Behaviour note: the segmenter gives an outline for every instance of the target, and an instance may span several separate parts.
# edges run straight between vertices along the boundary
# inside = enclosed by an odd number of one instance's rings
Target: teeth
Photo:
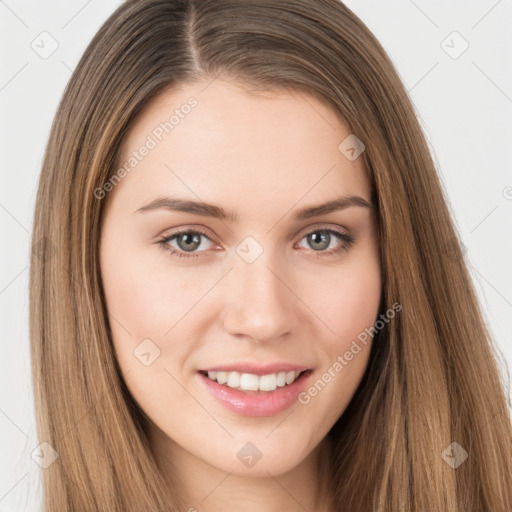
[[[208,376],[213,380],[217,379],[217,382],[221,384],[225,384],[227,382],[228,378],[227,372],[217,372],[213,371],[215,372],[208,372]],[[211,374],[215,374],[213,376],[209,375]]]
[[[292,371],[286,374],[286,384],[290,384],[294,381],[296,376],[296,372]]]
[[[262,391],[271,391],[276,389],[277,387],[277,375],[275,374],[269,374],[267,375],[262,376],[258,379],[259,381],[259,389]]]
[[[240,388],[244,390],[248,390],[257,391],[259,388],[259,377],[253,374],[244,373],[240,375],[239,380],[238,379]],[[230,387],[235,387],[234,385]],[[235,381],[236,383],[236,378]]]
[[[228,375],[227,386],[234,388],[240,386],[240,374],[237,372],[229,372]]]
[[[277,375],[277,386],[283,387],[286,383],[286,377],[287,373],[285,372],[279,372]]]
[[[300,374],[300,372],[293,371],[285,372],[286,371],[260,376],[254,374],[234,372],[212,371],[208,371],[208,378],[217,382],[220,384],[224,384],[232,388],[237,388],[246,391],[273,391],[280,387],[290,384],[295,381]]]

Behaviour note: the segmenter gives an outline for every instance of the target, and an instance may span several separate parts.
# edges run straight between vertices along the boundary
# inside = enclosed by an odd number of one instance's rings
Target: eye
[[[302,236],[301,241],[306,239],[307,243],[312,247],[317,257],[330,256],[334,256],[344,251],[348,251],[355,241],[353,236],[331,228],[320,228],[309,232]],[[209,247],[204,247],[202,237],[212,243],[213,243],[207,234],[200,230],[193,230],[189,229],[179,231],[165,237],[157,242],[163,250],[167,251],[173,256],[181,258],[197,257]],[[338,240],[338,246],[332,244],[336,237]],[[177,246],[171,245],[171,242],[175,242]]]
[[[353,236],[331,228],[320,228],[309,232],[304,236],[302,237],[301,241],[305,239],[306,241],[316,254],[317,257],[329,256],[333,256],[337,255],[343,251],[348,251],[353,244],[355,240]],[[337,247],[335,242],[333,248],[333,242],[336,237],[340,241]],[[331,250],[326,251],[328,248]]]
[[[158,241],[158,244],[172,255],[181,258],[196,257],[199,255],[191,252],[200,248],[204,248],[204,244],[202,244],[201,238],[205,238],[211,242],[211,239],[206,234],[206,233],[200,230],[192,230],[183,230],[172,234]],[[173,241],[177,243],[178,247],[174,247],[169,243]]]

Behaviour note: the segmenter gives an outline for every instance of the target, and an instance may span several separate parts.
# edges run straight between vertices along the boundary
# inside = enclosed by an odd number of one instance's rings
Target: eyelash
[[[312,251],[316,253],[316,257],[332,257],[350,249],[355,241],[354,237],[331,228],[318,228],[304,234],[299,241],[311,234],[319,232],[332,234],[338,237],[342,242],[340,246],[336,249],[332,249],[329,251]],[[198,257],[200,253],[188,253],[174,249],[167,244],[169,242],[180,235],[185,234],[198,234],[202,235],[211,241],[210,237],[205,232],[200,229],[189,230],[191,229],[176,232],[161,239],[157,242],[162,249],[170,253],[172,256],[180,258],[189,258]]]

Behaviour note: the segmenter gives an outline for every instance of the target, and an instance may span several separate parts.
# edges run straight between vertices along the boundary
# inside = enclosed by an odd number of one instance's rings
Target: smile
[[[235,371],[202,370],[197,372],[201,383],[210,395],[231,411],[244,416],[273,416],[291,407],[297,400],[298,396],[304,389],[312,372],[311,368],[300,371],[290,370],[260,375]]]
[[[262,391],[267,392],[274,391],[279,387],[283,387],[291,384],[304,372],[294,371],[283,371],[260,376],[255,374],[248,373],[216,371],[207,371],[208,378],[221,384],[243,391]]]

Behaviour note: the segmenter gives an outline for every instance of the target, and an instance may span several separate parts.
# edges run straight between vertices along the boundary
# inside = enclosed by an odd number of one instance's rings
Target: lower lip
[[[210,379],[206,376],[198,372],[200,380],[209,392],[228,409],[241,415],[246,416],[254,416],[263,417],[276,415],[287,409],[296,401],[298,396],[304,389],[311,374],[311,369],[300,374],[299,378],[292,383],[283,387],[278,387],[275,391],[258,393],[253,391],[249,392],[245,392],[222,385]]]

